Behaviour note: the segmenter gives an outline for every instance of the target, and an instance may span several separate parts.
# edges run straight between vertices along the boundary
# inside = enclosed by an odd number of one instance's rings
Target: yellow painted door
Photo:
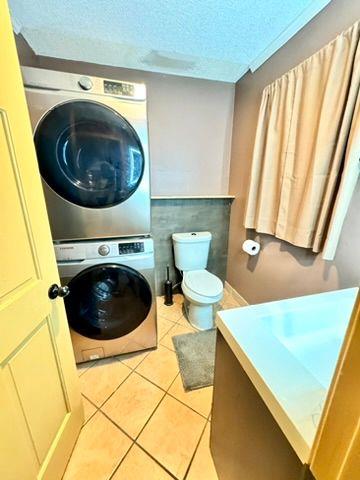
[[[83,421],[83,412],[72,348],[63,302],[60,298],[49,300],[48,293],[49,286],[59,281],[46,211],[18,60],[6,0],[0,0],[0,232],[0,480],[60,479],[65,468]]]
[[[360,294],[358,294],[352,317],[344,342],[328,398],[315,440],[310,463],[310,468],[316,480],[360,480],[360,474],[360,338]]]

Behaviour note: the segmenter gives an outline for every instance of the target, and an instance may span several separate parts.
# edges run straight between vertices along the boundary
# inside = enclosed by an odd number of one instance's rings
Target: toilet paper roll
[[[257,242],[253,240],[248,239],[246,240],[245,240],[242,246],[243,251],[252,256],[254,256],[258,254],[260,250],[260,244]]]

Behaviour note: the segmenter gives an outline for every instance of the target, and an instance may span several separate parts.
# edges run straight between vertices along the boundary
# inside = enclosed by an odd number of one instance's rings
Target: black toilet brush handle
[[[174,305],[173,304],[173,294],[172,281],[170,280],[169,265],[167,265],[166,270],[166,280],[164,284],[165,298],[164,304],[168,306]]]

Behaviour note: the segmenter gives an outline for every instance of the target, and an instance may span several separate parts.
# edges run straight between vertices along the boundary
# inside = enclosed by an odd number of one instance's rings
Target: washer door
[[[81,272],[69,282],[70,293],[64,300],[70,327],[80,334],[86,337],[99,340],[107,340],[121,337],[136,329],[146,318],[150,310],[152,302],[152,296],[150,286],[144,277],[137,271],[129,267],[117,264],[104,264],[91,267]]]
[[[42,119],[36,129],[34,138],[41,175],[48,185],[59,195],[70,202],[83,207],[96,208],[110,207],[125,201],[135,192],[141,181],[144,169],[144,156],[140,140],[135,131],[122,116],[110,108],[97,102],[87,101],[69,101],[58,105],[48,112]]]

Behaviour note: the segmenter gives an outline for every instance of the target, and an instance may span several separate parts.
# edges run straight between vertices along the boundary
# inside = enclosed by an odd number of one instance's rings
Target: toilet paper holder
[[[242,249],[244,252],[251,256],[254,256],[258,254],[260,250],[260,243],[250,239],[248,239],[243,242]]]

